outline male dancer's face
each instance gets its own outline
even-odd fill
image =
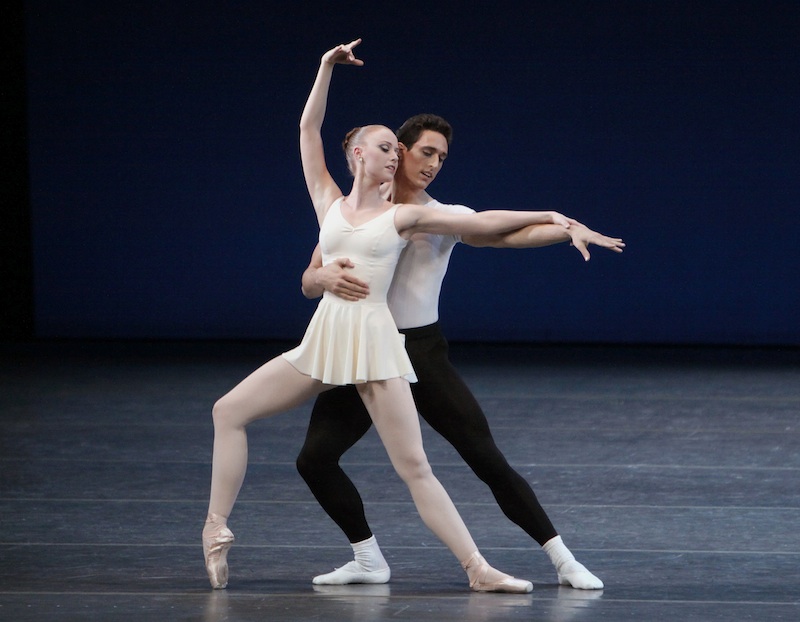
[[[401,142],[401,161],[397,177],[402,177],[401,182],[407,184],[416,189],[425,190],[437,176],[448,154],[448,145],[444,136],[438,132],[430,130],[424,130],[417,141],[408,149]]]

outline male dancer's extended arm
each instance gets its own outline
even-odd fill
[[[462,242],[474,247],[513,248],[521,249],[543,247],[569,241],[581,254],[586,262],[591,258],[587,248],[591,244],[600,246],[621,254],[625,244],[621,239],[608,237],[593,230],[572,219],[569,230],[560,225],[548,224],[531,225],[507,234],[463,236]],[[314,250],[310,263],[302,275],[302,292],[305,297],[311,299],[319,297],[326,290],[346,300],[353,301],[365,298],[369,292],[368,284],[354,277],[349,271],[353,266],[349,259],[341,258],[322,269],[321,251],[318,245]]]
[[[533,248],[546,246],[569,241],[581,254],[586,262],[591,258],[587,247],[592,244],[620,253],[625,246],[622,239],[609,237],[599,233],[574,220],[570,220],[571,224],[568,230],[558,225],[542,224],[529,226],[506,234],[486,236],[463,236],[462,241],[470,246],[479,247],[510,248]]]

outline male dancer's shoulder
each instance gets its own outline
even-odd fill
[[[458,204],[451,204],[443,203],[435,199],[433,199],[425,205],[429,207],[450,213],[472,213],[476,211],[464,205]]]

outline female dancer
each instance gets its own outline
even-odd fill
[[[243,482],[247,464],[246,426],[255,420],[284,412],[335,385],[355,384],[394,467],[408,487],[421,519],[461,562],[474,591],[530,592],[533,584],[512,577],[491,567],[482,556],[448,495],[432,472],[424,453],[418,417],[408,383],[416,379],[402,340],[386,303],[386,296],[400,252],[412,235],[417,232],[469,234],[502,233],[533,224],[552,223],[569,228],[569,220],[555,212],[488,211],[471,214],[450,214],[416,205],[394,205],[381,197],[380,184],[392,181],[398,162],[398,142],[392,130],[376,124],[351,130],[343,146],[355,182],[346,198],[329,174],[325,161],[321,133],[333,67],[336,63],[362,65],[351,50],[360,43],[360,39],[325,52],[300,121],[300,148],[304,174],[320,226],[320,243],[324,264],[346,256],[355,263],[354,275],[371,284],[368,298],[350,303],[326,292],[309,324],[301,344],[257,369],[218,401],[212,410],[215,430],[210,501],[202,539],[206,566],[212,588],[225,588],[228,580],[227,554],[235,538],[226,523]]]

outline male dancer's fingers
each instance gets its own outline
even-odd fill
[[[339,297],[349,301],[355,301],[366,298],[369,293],[369,288],[367,284],[354,277],[343,275],[338,281],[333,289],[333,293]]]
[[[368,295],[369,291],[369,284],[349,274],[344,273],[341,276],[343,286],[351,289],[357,293]],[[348,258],[343,258],[336,259],[335,262],[341,269],[351,269],[355,267],[355,264]]]
[[[335,264],[336,263],[342,268],[352,268],[355,266],[354,265],[349,258],[342,257],[335,260]]]
[[[364,298],[364,296],[360,296],[345,289],[336,288],[333,293],[338,297],[344,300],[354,302]]]
[[[594,242],[595,244],[603,246],[615,252],[622,253],[625,245],[622,239],[616,238],[610,238],[606,236],[600,236],[600,240],[598,242]]]
[[[590,254],[587,245],[583,240],[579,239],[575,239],[572,244],[580,253],[585,261],[590,261]]]
[[[368,284],[354,277],[349,276],[345,278],[350,291],[353,295],[357,295],[360,299],[366,297],[369,293],[369,288]]]
[[[351,295],[345,292],[337,292],[337,296],[344,300],[352,302],[355,302],[361,299],[363,299],[363,295],[362,297],[358,297],[353,295]]]
[[[623,252],[625,245],[622,239],[609,237],[587,229],[587,233],[583,237],[582,241],[584,245],[587,246],[591,244],[603,247],[618,253]],[[577,236],[573,236],[573,244],[580,238]],[[584,255],[585,259],[588,260],[588,256]]]

